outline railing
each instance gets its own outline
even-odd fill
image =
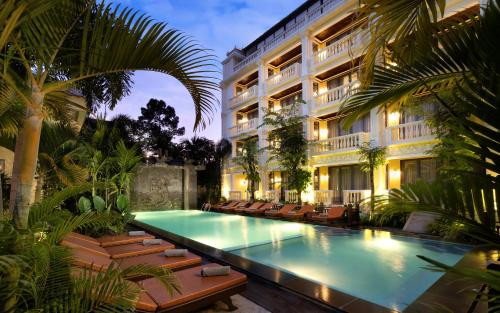
[[[281,84],[282,84],[293,79],[300,77],[301,68],[301,64],[299,63],[295,63],[282,71],[278,73],[273,75],[267,79],[267,86],[269,89]]]
[[[432,128],[428,125],[426,121],[415,121],[417,122],[412,122],[390,127],[387,128],[386,138],[388,142],[386,144],[395,144],[410,141],[425,139],[429,139],[433,138],[434,132]]]
[[[337,41],[323,48],[318,50],[314,55],[314,61],[316,64],[321,63],[327,60],[339,55],[360,44],[361,42],[361,33],[355,32],[357,33],[352,34],[340,39]]]
[[[290,202],[294,203],[298,201],[298,194],[296,190],[285,190],[285,200],[286,202]]]
[[[265,199],[271,202],[279,202],[280,198],[280,190],[268,190],[266,191],[265,192]]]
[[[244,133],[251,130],[256,129],[258,123],[258,119],[256,118],[254,118],[242,123],[237,124],[237,125],[232,127],[231,130],[231,135],[234,136]]]
[[[313,150],[313,152],[318,153],[330,152],[330,151],[350,149],[356,148],[369,141],[369,133],[362,132],[356,133],[348,135],[340,136],[318,141]]]
[[[359,85],[359,81],[353,81],[351,83],[334,88],[327,91],[316,96],[314,100],[315,100],[315,104],[316,108],[329,104],[332,104],[337,102],[340,103],[347,96],[354,94],[358,90],[356,89]]]
[[[340,195],[338,191],[332,190],[315,190],[314,193],[314,199],[315,203],[323,203],[324,205],[328,205],[333,204],[336,200],[338,201]]]
[[[259,49],[244,58],[243,60],[236,64],[233,68],[234,72],[238,71],[255,60],[257,59],[260,54],[260,50]]]
[[[229,191],[229,198],[228,200],[238,201],[242,199],[242,192],[240,191]]]
[[[231,104],[231,108],[233,108],[244,102],[257,96],[258,89],[258,85],[255,85],[251,87],[232,98],[231,98],[230,102]]]
[[[288,38],[297,33],[300,28],[305,25],[305,17],[304,17],[300,20],[299,20],[289,28],[284,31],[283,33],[276,36],[271,40],[265,43],[263,47],[263,52],[264,52],[272,48],[282,41],[283,41]]]
[[[343,200],[344,204],[354,203],[358,203],[365,199],[369,198],[371,194],[371,190],[343,190]]]

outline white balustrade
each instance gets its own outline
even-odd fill
[[[301,64],[299,63],[295,63],[282,71],[271,76],[267,79],[267,83],[268,89],[270,89],[277,86],[289,81],[299,78],[301,74]]]
[[[314,199],[315,203],[322,203],[325,205],[329,205],[334,203],[335,195],[335,191],[333,190],[315,190],[314,193]]]
[[[245,122],[242,122],[231,128],[231,132],[232,136],[236,136],[237,135],[242,134],[251,130],[255,130],[257,127],[258,123],[258,119],[256,118],[252,119],[251,119]]]
[[[229,199],[227,200],[240,201],[242,198],[242,192],[240,191],[229,191]]]
[[[430,127],[426,121],[415,121],[417,122],[412,122],[389,127],[387,129],[386,136],[387,144],[394,144],[411,141],[415,141],[425,139],[430,139],[434,138],[434,130]]]
[[[340,136],[318,141],[314,147],[313,151],[316,153],[321,153],[330,152],[338,150],[354,149],[369,141],[369,133],[362,132],[342,136]]]
[[[344,204],[355,203],[359,203],[364,200],[369,198],[371,194],[371,190],[343,190],[343,200]]]
[[[286,202],[290,202],[294,203],[298,201],[298,194],[296,190],[285,190],[285,200]]]
[[[361,33],[357,33],[344,37],[333,43],[319,50],[314,53],[314,63],[318,64],[335,57],[339,55],[348,51],[361,43]]]
[[[231,98],[230,102],[231,104],[231,108],[233,108],[245,102],[254,98],[256,98],[258,90],[258,86],[254,85],[232,98]]]
[[[331,104],[338,103],[340,104],[346,97],[351,95],[355,93],[360,84],[358,81],[353,81],[353,82],[328,90],[316,96],[314,100],[316,108],[319,108]]]
[[[265,192],[265,199],[271,202],[278,203],[280,199],[280,190],[268,190],[266,191]]]

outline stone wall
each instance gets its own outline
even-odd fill
[[[196,171],[202,169],[191,165],[178,166],[163,164],[155,164],[153,165],[143,165],[139,167],[131,186],[131,205],[132,211],[153,211],[183,209],[193,209],[197,208],[197,178]]]

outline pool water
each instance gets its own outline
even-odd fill
[[[155,212],[136,212],[136,219],[150,225],[257,262],[327,286],[388,308],[400,311],[415,300],[443,274],[424,269],[428,264],[415,256],[424,255],[450,265],[457,263],[471,247],[464,245],[396,236],[388,232],[367,230],[356,231],[275,220],[192,210],[175,210]]]

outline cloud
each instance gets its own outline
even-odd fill
[[[157,21],[167,22],[169,26],[178,29],[195,38],[203,47],[211,49],[220,61],[224,60],[226,53],[235,47],[244,47],[301,4],[304,0],[193,0],[189,1],[181,0],[120,0],[116,2],[122,6],[133,7],[149,15]],[[194,124],[194,114],[193,103],[188,93],[183,86],[172,78],[156,73],[138,72],[134,77],[135,84],[130,96],[122,100],[117,107],[110,115],[123,113],[134,117],[140,114],[140,107],[145,105],[150,98],[156,98],[164,100],[175,108],[180,118],[181,124],[186,127],[186,136],[189,137],[193,134],[191,130]],[[208,128],[198,134],[216,140],[221,137],[220,122],[220,111],[218,107],[211,125]]]

